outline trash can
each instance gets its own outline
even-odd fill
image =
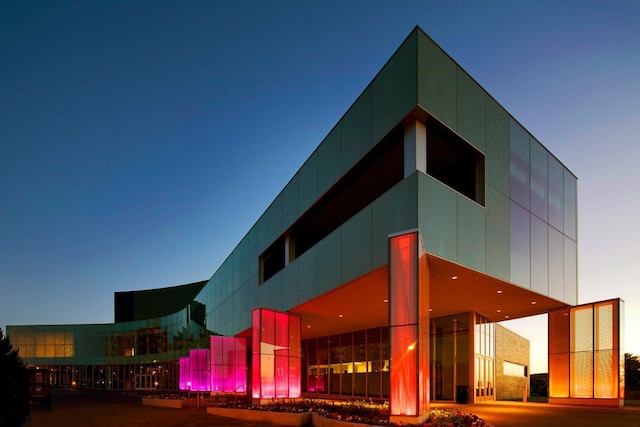
[[[468,402],[468,386],[464,385],[462,386],[457,386],[456,389],[456,403],[461,404],[467,404]]]

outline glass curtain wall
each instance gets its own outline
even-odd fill
[[[478,314],[475,314],[474,339],[474,359],[475,401],[494,400],[495,396],[495,324],[488,319]]]
[[[307,372],[303,377],[303,392],[324,395],[330,395],[353,396],[371,398],[389,398],[389,339],[387,326],[325,337],[309,339],[302,342],[302,356],[303,372]]]
[[[70,388],[104,389],[109,390],[178,390],[178,376],[179,370],[177,361],[155,362],[120,365],[115,364],[99,365],[40,365],[40,367],[50,370],[51,385],[55,387]]]
[[[466,393],[468,397],[469,379],[469,313],[463,313],[454,315],[431,319],[430,323],[431,327],[431,395],[433,400],[453,400],[457,398],[456,392]]]

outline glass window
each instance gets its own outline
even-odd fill
[[[528,134],[525,129],[511,118],[510,131],[510,198],[522,206],[528,209],[530,205],[530,139]]]
[[[564,233],[575,241],[577,241],[577,181],[573,175],[565,169],[564,172]]]
[[[431,118],[427,123],[427,174],[431,176],[474,201],[484,206],[484,156],[473,147],[437,120]]]
[[[548,182],[549,186],[549,223],[557,229],[563,232],[564,228],[564,168],[557,159],[550,156],[548,162],[548,170],[549,178]]]
[[[527,288],[530,287],[531,249],[530,228],[530,213],[515,203],[511,201],[510,206],[510,272],[511,282]]]
[[[567,237],[564,237],[564,301],[570,304],[577,304],[577,254],[576,243]]]
[[[533,215],[531,218],[531,289],[544,295],[548,295],[549,291],[549,255],[548,232],[548,225],[544,222]]]
[[[549,227],[549,296],[562,302],[564,298],[564,237],[559,231],[552,227]]]
[[[548,195],[547,197],[548,187],[547,179],[548,173],[548,154],[545,148],[536,140],[532,140],[531,145],[531,174],[530,178],[531,200],[531,212],[540,218],[546,221],[548,216]]]

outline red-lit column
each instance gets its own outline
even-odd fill
[[[428,366],[429,343],[428,330],[429,319],[428,310],[428,264],[418,231],[417,230],[389,236],[389,316],[391,357],[390,416],[392,422],[401,423],[421,422],[428,410],[429,373]]]

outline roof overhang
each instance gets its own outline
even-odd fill
[[[524,288],[476,271],[427,253],[429,266],[430,288],[429,297],[430,317],[435,318],[459,313],[476,312],[495,322],[531,316],[545,313],[551,310],[568,306],[564,303]],[[302,316],[302,339],[330,335],[388,325],[388,266],[384,266],[294,308],[290,311]]]

